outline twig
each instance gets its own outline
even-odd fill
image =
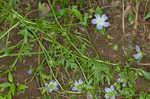
[[[136,11],[135,22],[134,29],[137,29],[138,19],[138,14],[139,10],[140,0],[137,0],[136,5]]]
[[[144,16],[145,16],[147,12],[148,4],[149,0],[146,0],[146,2],[144,12]]]
[[[144,66],[149,65],[150,67],[150,63],[139,63],[136,65],[143,65]]]
[[[123,34],[125,33],[125,9],[124,0],[122,0],[122,4],[123,8],[121,9],[123,9],[122,18],[122,22]]]

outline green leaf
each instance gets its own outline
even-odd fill
[[[15,84],[11,84],[10,89],[10,90],[13,96],[15,94],[15,90],[16,88]]]
[[[12,5],[15,6],[17,2],[17,0],[11,0]]]
[[[142,70],[143,75],[146,79],[150,80],[150,72],[145,72],[147,71]]]
[[[136,0],[132,0],[132,2],[136,4],[137,1]]]
[[[70,0],[61,0],[61,4],[59,0],[59,2],[63,8],[64,7],[67,6],[69,4]]]
[[[147,72],[141,69],[137,69],[137,71],[138,75],[143,76],[144,76],[145,79],[150,80],[150,72]]]
[[[1,96],[0,95],[0,99],[7,99],[5,98]]]
[[[78,18],[76,19],[82,20],[83,18],[82,13],[81,15],[80,11],[78,11],[76,6],[72,6],[72,11],[73,15],[74,15]]]
[[[19,91],[21,91],[27,88],[28,88],[28,86],[24,84],[20,84],[17,86]]]
[[[13,82],[13,77],[11,72],[9,72],[8,75],[8,80],[11,82]]]
[[[105,34],[106,29],[104,27],[100,30],[98,30],[99,33],[103,35]]]
[[[98,14],[102,15],[103,13],[102,9],[99,7],[97,7],[96,10],[96,14]]]
[[[109,39],[111,39],[111,35],[108,34],[107,37]]]
[[[150,12],[148,12],[146,16],[144,18],[145,20],[149,18],[150,18]]]
[[[5,82],[1,84],[0,85],[1,88],[6,88],[11,86],[12,85],[8,82]]]
[[[62,9],[55,11],[56,16],[59,18],[59,19],[65,15],[67,15],[69,11],[68,9]]]
[[[114,46],[113,44],[113,48],[116,52],[118,49],[118,45],[116,43]]]
[[[128,14],[128,19],[131,25],[133,22],[134,15],[130,14]]]
[[[12,97],[10,93],[8,95],[7,93],[6,99],[12,99]]]

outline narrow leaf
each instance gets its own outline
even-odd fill
[[[20,91],[25,89],[29,87],[24,84],[19,84],[18,87],[19,92]]]
[[[9,72],[8,75],[8,80],[11,82],[13,82],[13,77],[11,72]]]
[[[1,88],[5,88],[10,87],[11,84],[7,82],[5,82],[1,84],[0,85]]]
[[[144,18],[145,20],[149,18],[150,18],[150,12],[148,12],[146,16]]]
[[[83,17],[81,13],[80,14],[80,10],[79,12],[75,6],[72,7],[72,13],[78,18],[76,19],[82,20],[82,16]]]

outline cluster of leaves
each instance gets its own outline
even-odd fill
[[[24,84],[18,83],[19,84],[15,84],[13,80],[13,76],[11,72],[8,72],[8,82],[4,82],[0,84],[0,98],[3,99],[12,99],[12,96],[16,94],[18,93],[16,92],[21,93],[27,88],[28,88],[28,86]],[[6,93],[4,93],[5,91]],[[7,92],[6,91],[7,89]]]

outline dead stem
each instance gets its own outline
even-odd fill
[[[124,0],[122,0],[122,4],[123,8],[121,9],[123,9],[122,18],[122,22],[123,34],[125,33],[125,13],[124,8],[125,10]]]
[[[136,15],[135,18],[135,22],[134,29],[137,29],[138,21],[138,14],[139,10],[140,0],[135,0],[137,1],[136,4],[136,13],[135,11]]]
[[[137,65],[149,66],[150,66],[150,63],[138,63]]]
[[[146,2],[144,12],[144,16],[145,16],[147,12],[148,4],[149,0],[146,0]]]

